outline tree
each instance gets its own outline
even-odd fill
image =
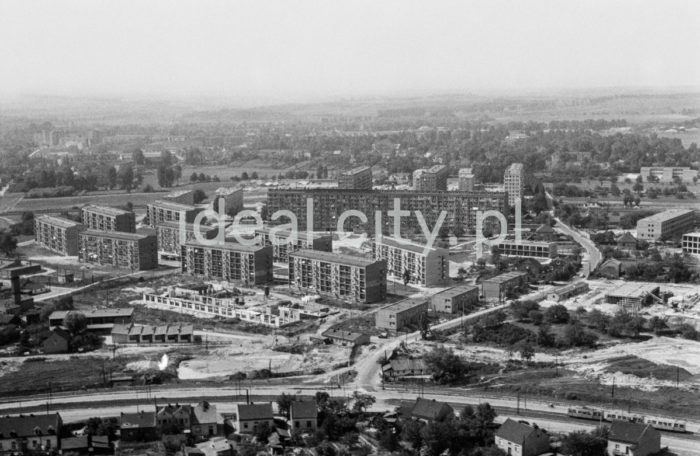
[[[133,167],[129,164],[120,167],[118,174],[118,180],[121,188],[128,191],[133,188],[134,180],[134,172]]]
[[[145,163],[145,158],[144,154],[142,150],[137,148],[133,150],[132,155],[132,160],[138,165],[144,165]]]
[[[359,413],[365,413],[366,409],[370,407],[374,404],[376,400],[374,396],[367,394],[363,394],[358,391],[354,391],[353,396],[354,403],[353,406],[353,411]]]
[[[402,439],[406,441],[411,444],[414,450],[420,449],[423,443],[423,438],[421,433],[422,423],[417,420],[407,420],[403,426],[402,433]]]
[[[518,349],[521,359],[528,362],[534,357],[535,353],[534,347],[529,341],[525,340],[518,345]]]
[[[72,335],[76,335],[82,333],[87,327],[87,318],[83,313],[74,311],[70,311],[64,318],[64,325]]]
[[[541,311],[537,310],[532,310],[528,313],[528,317],[533,324],[538,326],[541,325],[544,319],[544,315]]]
[[[560,452],[572,456],[605,456],[607,447],[607,430],[604,428],[598,428],[590,432],[582,431],[575,431],[570,433],[563,438],[561,442]]]
[[[569,322],[569,313],[566,307],[560,304],[556,304],[546,309],[544,313],[544,319],[547,323],[552,324],[561,324]]]
[[[16,250],[17,246],[17,241],[15,237],[11,233],[7,231],[2,231],[0,234],[0,250],[7,256],[13,255]]]
[[[206,193],[201,189],[198,188],[194,190],[193,197],[194,203],[197,204],[205,200],[207,197]]]
[[[289,419],[290,408],[293,402],[297,399],[295,395],[290,395],[283,393],[277,398],[277,402],[279,413]]]
[[[550,327],[544,324],[539,327],[537,338],[537,343],[544,347],[553,347],[556,343],[554,335],[550,331]]]
[[[199,179],[198,174],[195,172],[193,172],[190,177],[190,182],[194,183],[198,181]]]
[[[269,435],[273,432],[270,426],[267,422],[263,422],[263,423],[256,426],[253,434],[257,441],[264,444],[268,442]]]
[[[391,427],[386,427],[381,433],[379,437],[379,443],[381,447],[388,451],[392,452],[398,450],[400,446],[399,441],[396,435],[395,430]]]
[[[440,345],[435,347],[423,357],[427,366],[432,373],[433,378],[437,383],[444,384],[448,384],[461,379],[466,371],[466,365],[462,359],[450,348]]]

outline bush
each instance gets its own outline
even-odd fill
[[[561,324],[568,323],[570,318],[569,313],[565,306],[558,304],[550,307],[545,310],[544,315],[544,319],[547,323],[552,324]]]

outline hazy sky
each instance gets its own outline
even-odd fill
[[[215,95],[280,97],[374,95],[417,92],[555,88],[700,86],[700,1],[538,0],[499,1],[321,0],[182,1],[124,0],[0,0],[0,92],[7,94],[31,93],[85,95]]]

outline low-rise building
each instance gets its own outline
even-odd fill
[[[637,310],[646,305],[661,301],[661,298],[659,297],[660,287],[654,284],[642,283],[630,283],[623,283],[620,287],[606,292],[605,297],[605,302],[609,304],[616,304],[628,309]]]
[[[661,448],[661,436],[659,431],[655,429],[649,424],[636,423],[616,420],[612,422],[608,436],[607,454],[610,456],[645,456],[658,453]]]
[[[136,232],[135,214],[131,211],[105,206],[93,205],[89,205],[82,208],[81,212],[83,225],[89,229],[104,231],[111,231],[132,232]]]
[[[530,241],[522,240],[520,241],[512,240],[501,241],[497,246],[498,252],[502,255],[507,256],[536,258],[540,258],[545,259],[557,257],[557,244],[552,242]]]
[[[272,250],[273,261],[285,263],[289,261],[289,253],[304,249],[308,249],[328,252],[332,252],[332,236],[327,234],[313,233],[311,241],[309,241],[307,233],[298,232],[295,239],[292,238],[290,232],[277,230],[273,233],[271,228],[264,228],[255,231],[255,235],[259,237],[260,245],[271,246]],[[276,239],[273,241],[273,234]]]
[[[382,374],[385,381],[394,381],[409,378],[423,378],[430,376],[431,372],[428,367],[426,362],[421,358],[411,358],[403,357],[390,360],[382,366]]]
[[[51,330],[59,327],[66,329],[64,325],[65,317],[71,312],[78,312],[83,314],[86,318],[87,330],[102,333],[110,334],[115,325],[120,324],[132,324],[134,309],[130,307],[127,308],[99,309],[94,309],[87,311],[54,311],[49,316],[49,326]]]
[[[548,300],[555,301],[559,302],[570,298],[577,295],[587,292],[590,289],[587,283],[583,281],[579,281],[562,286],[555,289],[548,293],[547,298]]]
[[[417,398],[410,412],[410,417],[413,419],[422,421],[428,423],[444,421],[454,416],[454,409],[447,403],[437,401],[434,399]]]
[[[425,246],[405,241],[399,241],[390,237],[383,236],[372,244],[373,259],[385,261],[387,266],[387,274],[392,275],[395,280],[403,281],[407,278],[409,283],[425,286],[435,286],[444,285],[449,279],[449,252],[442,248],[430,248],[426,250]]]
[[[509,294],[513,293],[527,285],[528,281],[527,273],[519,271],[511,271],[483,281],[482,284],[482,294],[485,299],[503,301]]]
[[[56,328],[50,331],[50,335],[42,342],[43,352],[47,354],[65,353],[69,351],[71,339],[70,333],[62,328]]]
[[[51,453],[60,449],[60,436],[63,423],[60,413],[46,414],[37,414],[0,417],[0,454],[14,455],[19,454]]]
[[[272,428],[273,424],[273,413],[271,403],[247,404],[238,403],[234,405],[234,411],[230,417],[237,434],[253,434],[259,426],[266,424]]]
[[[79,233],[80,242],[79,257],[80,262],[98,264],[133,270],[144,270],[153,269],[158,266],[157,247],[157,242],[155,233],[150,232],[134,233],[111,231],[86,230]]]
[[[428,300],[421,298],[408,298],[382,308],[377,311],[376,316],[376,326],[377,328],[390,330],[394,332],[404,331],[410,326],[418,326],[423,319],[425,319],[428,309]]]
[[[216,405],[210,403],[206,401],[202,401],[193,407],[191,421],[191,434],[196,438],[209,438],[218,434],[218,415]]]
[[[202,339],[194,337],[194,329],[192,325],[184,324],[170,324],[154,326],[150,325],[119,324],[114,326],[111,332],[112,340],[113,344],[146,344],[169,343],[192,343]]]
[[[550,448],[549,435],[542,429],[533,427],[521,422],[508,418],[499,428],[496,432],[495,437],[495,445],[507,454],[514,456],[536,456],[548,452]]]
[[[289,412],[290,416],[289,421],[291,430],[299,432],[315,432],[318,426],[318,410],[316,401],[296,401],[291,404]]]
[[[371,303],[384,300],[386,296],[386,263],[382,260],[374,260],[348,255],[304,249],[289,254],[289,281],[290,285],[300,290],[351,303]]]
[[[672,183],[676,182],[685,183],[694,183],[694,178],[698,178],[698,171],[687,167],[653,167],[641,167],[640,171],[640,175],[643,179],[646,182],[650,180],[661,183]]]
[[[685,209],[672,209],[638,220],[636,228],[638,238],[652,242],[665,240],[671,237],[682,234],[691,230],[695,224],[695,214],[693,210]]]
[[[370,336],[367,334],[331,328],[322,333],[323,337],[330,340],[335,344],[353,347],[361,345],[365,345],[370,343]]]
[[[208,245],[197,242],[187,242],[182,249],[181,265],[183,273],[211,280],[221,280],[241,283],[247,285],[261,285],[272,281],[272,247],[266,246],[245,245],[231,242],[219,243],[215,245]]]
[[[35,241],[40,245],[54,252],[62,255],[71,256],[78,255],[79,247],[79,234],[85,227],[81,224],[72,220],[48,215],[41,215],[36,217],[34,221]]]
[[[155,411],[146,411],[142,410],[135,413],[126,413],[122,412],[120,415],[120,440],[128,442],[144,442],[156,440],[158,436],[156,419],[156,415]]]
[[[681,242],[682,251],[685,253],[696,255],[700,254],[700,232],[692,232],[683,234]]]
[[[470,285],[460,285],[440,292],[431,297],[431,310],[435,312],[440,312],[444,313],[457,314],[466,312],[470,307],[476,305],[479,301],[479,287]]]

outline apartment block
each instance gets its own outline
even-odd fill
[[[651,177],[660,183],[673,183],[677,181],[684,183],[693,183],[694,179],[698,177],[698,171],[687,167],[641,167],[640,174],[642,178],[646,183],[649,179]]]
[[[395,332],[407,330],[411,327],[417,328],[423,318],[426,318],[428,307],[428,301],[423,298],[408,298],[382,308],[377,311],[376,316],[376,328],[385,329]]]
[[[185,223],[190,223],[194,222],[196,216],[202,209],[190,205],[171,201],[157,200],[152,203],[147,204],[146,222],[150,227],[154,228],[159,224],[166,222],[179,222],[183,219]]]
[[[527,273],[519,271],[511,271],[483,281],[482,284],[482,294],[485,299],[503,301],[508,295],[511,292],[526,285],[528,281]]]
[[[498,250],[501,255],[508,256],[531,258],[548,259],[557,257],[557,244],[550,242],[528,241],[523,240],[518,242],[514,240],[506,240],[497,245]]]
[[[522,163],[513,163],[505,170],[504,177],[504,186],[505,190],[508,195],[508,204],[511,206],[515,205],[515,199],[522,199],[524,191],[524,168]]]
[[[458,189],[461,191],[473,191],[474,189],[475,178],[473,173],[472,168],[463,168],[458,171]]]
[[[304,249],[289,254],[289,284],[307,293],[313,293],[331,298],[354,303],[370,303],[382,301],[386,298],[386,263],[382,260],[377,261],[354,256]]]
[[[38,244],[56,253],[68,256],[78,255],[79,247],[79,233],[85,228],[82,224],[68,219],[47,215],[40,215],[35,218],[35,239]]]
[[[157,257],[157,243],[155,233],[150,232],[138,233],[129,233],[110,231],[84,230],[79,237],[80,248],[78,253],[80,262],[104,265],[109,265],[114,267],[135,270],[144,270],[153,269],[158,266]]]
[[[432,311],[437,312],[456,314],[466,312],[472,306],[478,304],[479,300],[479,287],[471,285],[461,285],[443,291],[436,294],[431,297],[430,306]]]
[[[399,218],[402,235],[422,230],[414,211],[420,211],[429,227],[434,227],[442,211],[447,213],[443,226],[454,233],[474,233],[476,225],[476,211],[496,210],[505,214],[508,210],[507,196],[505,192],[425,191],[399,190],[290,189],[269,189],[267,196],[268,218],[276,211],[286,209],[294,213],[299,221],[307,221],[307,198],[313,205],[313,231],[337,231],[337,220],[343,212],[350,210],[361,211],[367,218],[367,223],[363,223],[356,217],[349,217],[345,223],[345,230],[365,229],[372,235],[375,231],[375,224],[379,224],[383,234],[393,234],[393,220],[386,213],[393,209],[395,200],[400,200],[401,209],[410,211],[412,215]],[[484,226],[498,232],[497,221],[492,217],[485,219]],[[378,211],[381,218],[376,217]]]
[[[321,251],[332,252],[332,236],[328,234],[313,233],[311,242],[310,243],[306,232],[298,232],[295,240],[290,238],[291,234],[289,231],[276,230],[274,234],[277,242],[273,242],[270,228],[255,230],[255,235],[259,237],[261,245],[271,246],[273,253],[273,261],[287,263],[289,260],[289,253],[303,249],[308,249]]]
[[[419,169],[413,172],[413,188],[417,191],[447,191],[447,180],[449,173],[449,168],[444,165],[435,165],[426,169]]]
[[[224,213],[229,214],[236,214],[244,209],[244,192],[242,188],[228,188],[222,187],[217,189],[213,198],[212,199],[212,210],[218,212],[220,204],[223,204]]]
[[[700,232],[690,232],[692,233],[687,233],[682,236],[681,246],[684,253],[695,254],[695,255],[700,254]]]
[[[168,200],[168,201],[181,204],[188,205],[195,205],[195,190],[174,190],[164,197]]]
[[[637,225],[637,238],[649,241],[661,241],[674,236],[680,235],[693,229],[695,225],[695,214],[693,210],[683,209],[672,209],[638,220]]]
[[[191,223],[187,223],[182,226],[176,222],[163,222],[155,227],[157,242],[157,247],[160,257],[166,259],[180,259],[182,251],[182,245],[188,242],[196,241],[195,231],[195,225]],[[202,237],[209,240],[214,239],[218,233],[218,226],[215,227],[203,225],[199,225],[199,232]]]
[[[340,174],[338,178],[338,189],[349,189],[372,190],[372,176],[371,167],[367,166],[361,166],[363,167],[358,167]]]
[[[181,260],[182,272],[195,276],[211,280],[219,280],[242,283],[249,286],[256,285],[261,285],[272,281],[272,248],[268,246],[252,246],[230,242],[214,245],[205,245],[195,241],[186,243],[182,249]]]
[[[133,212],[106,206],[89,205],[82,208],[81,212],[83,224],[89,229],[104,231],[111,231],[130,232],[132,233],[136,231],[135,216]]]
[[[403,281],[406,273],[410,274],[409,283],[425,286],[435,286],[444,285],[449,279],[449,252],[442,248],[431,248],[424,252],[424,246],[406,241],[402,242],[390,237],[384,236],[372,243],[373,258],[377,260],[385,260],[387,267],[387,274],[391,275],[398,281]]]

